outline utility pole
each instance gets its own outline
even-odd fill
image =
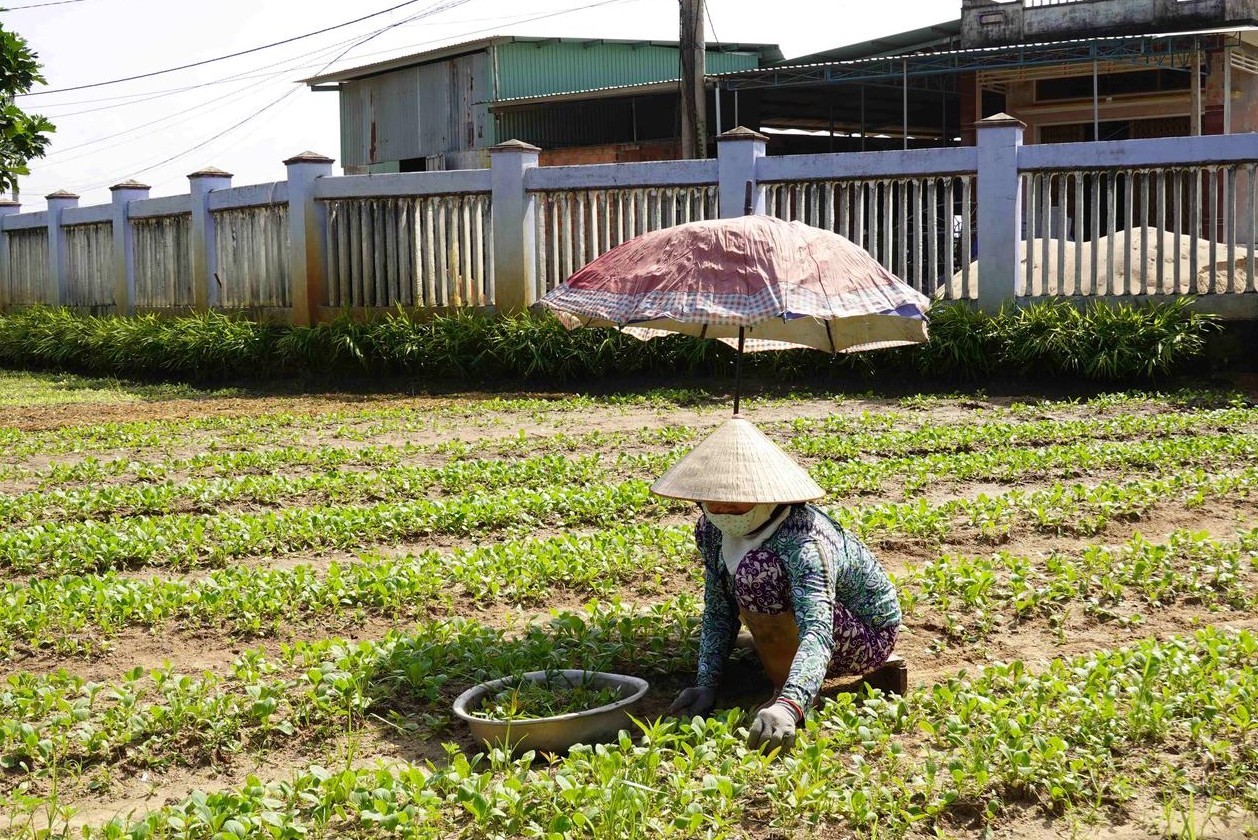
[[[707,157],[706,144],[706,96],[704,83],[705,65],[704,0],[679,0],[680,6],[681,112],[681,155],[683,159],[703,158]]]

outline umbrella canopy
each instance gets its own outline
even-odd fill
[[[592,326],[616,327],[645,340],[670,332],[718,339],[737,347],[742,329],[747,351],[809,347],[833,353],[890,347],[926,341],[926,315],[930,300],[888,272],[866,250],[836,233],[763,215],[688,223],[643,234],[610,250],[569,277],[539,301],[569,327]]]

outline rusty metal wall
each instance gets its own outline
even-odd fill
[[[9,246],[9,288],[0,288],[0,305],[22,305],[44,303],[47,299],[47,291],[50,280],[47,253],[48,241],[47,228],[9,231],[7,235]]]
[[[285,308],[291,305],[289,221],[287,205],[280,204],[216,211],[212,213],[216,231],[217,281],[219,288],[219,306],[225,309],[250,308]]]
[[[494,96],[490,58],[488,52],[478,52],[420,68],[420,114],[419,129],[421,151],[425,155],[487,148],[495,143],[488,105]]]
[[[1237,294],[1258,292],[1255,261],[1258,253],[1258,162],[1165,167],[1052,170],[1023,174],[1024,205],[1023,228],[1029,235],[1018,294],[1034,296],[1051,295]]]
[[[194,303],[191,274],[190,215],[178,215],[135,219],[130,222],[134,238],[135,258],[135,306],[142,308],[174,308],[191,307]]]
[[[867,249],[884,267],[927,296],[939,290],[945,297],[969,299],[977,297],[977,272],[972,269],[976,186],[973,174],[775,183],[766,185],[766,213],[791,221],[798,220],[813,226],[834,231]]]
[[[102,312],[112,309],[115,303],[112,224],[106,222],[71,226],[65,229],[67,266],[66,305],[87,308]]]
[[[325,305],[334,308],[387,307],[398,305],[421,308],[489,305],[494,303],[490,198],[486,193],[405,198],[342,199],[327,201],[328,281],[325,291]]]
[[[620,243],[643,233],[691,221],[718,218],[717,186],[672,186],[550,191],[536,192],[537,270],[537,297],[541,297],[577,270]]]
[[[487,103],[493,96],[491,68],[488,53],[483,51],[341,84],[340,94],[341,122],[341,158],[343,167],[358,167],[384,162],[424,158],[492,146],[494,141]]]
[[[420,77],[418,68],[407,68],[369,78],[342,83],[339,94],[341,113],[341,157],[344,166],[360,166],[388,160],[400,160],[421,156],[419,130]]]

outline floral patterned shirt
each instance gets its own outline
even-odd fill
[[[772,614],[793,610],[799,633],[799,646],[781,695],[806,709],[818,693],[829,666],[834,643],[835,605],[840,604],[863,622],[876,629],[898,626],[902,617],[894,585],[868,548],[815,506],[799,504],[761,546],[746,553],[732,576],[721,558],[722,533],[702,515],[696,526],[696,542],[705,566],[705,604],[702,622],[697,685],[716,686],[732,648],[740,625],[739,610]]]

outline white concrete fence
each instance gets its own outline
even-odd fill
[[[68,306],[99,313],[217,309],[305,323],[393,308],[436,310],[469,306],[521,311],[572,272],[613,246],[646,231],[698,219],[741,215],[749,181],[755,210],[836,230],[864,246],[905,281],[938,298],[970,300],[985,308],[1053,296],[1137,300],[1197,293],[1203,310],[1229,317],[1258,318],[1258,281],[1253,266],[1258,244],[1258,134],[1033,146],[1022,146],[1023,124],[1003,115],[980,122],[976,147],[768,157],[763,136],[738,128],[720,137],[717,159],[539,168],[538,149],[512,140],[493,149],[491,169],[333,177],[331,159],[309,153],[286,160],[287,181],[232,188],[230,174],[213,168],[191,174],[186,195],[149,199],[147,186],[129,181],[115,185],[111,204],[79,208],[74,194],[53,193],[46,211],[22,214],[14,203],[0,203],[0,309],[39,304]]]

